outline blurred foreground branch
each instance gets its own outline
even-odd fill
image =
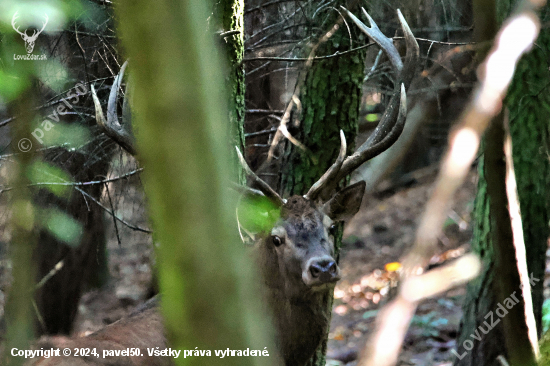
[[[154,7],[145,1],[120,1],[117,8],[121,38],[132,62],[132,77],[135,82],[134,103],[138,154],[145,167],[143,178],[156,238],[160,244],[156,251],[160,286],[162,295],[161,308],[169,344],[176,349],[224,350],[229,349],[265,349],[271,357],[218,358],[217,365],[266,365],[274,363],[274,351],[266,318],[260,311],[260,300],[256,292],[253,263],[249,263],[233,225],[232,213],[236,203],[236,195],[228,194],[225,182],[233,180],[228,140],[227,105],[221,65],[212,34],[203,27],[210,11],[210,1],[164,1],[156,1]],[[179,357],[175,364],[211,365],[214,361],[208,357],[197,357],[192,360]]]
[[[359,365],[366,366],[387,366],[396,364],[400,348],[409,324],[419,301],[468,281],[476,276],[480,269],[480,261],[471,254],[436,271],[442,275],[435,275],[434,270],[422,275],[430,258],[435,254],[438,235],[442,227],[454,193],[463,182],[477,153],[482,135],[492,119],[500,113],[503,99],[514,74],[515,67],[521,56],[530,49],[538,34],[540,27],[539,18],[534,11],[545,3],[524,1],[520,3],[515,14],[504,23],[496,38],[495,43],[484,63],[479,67],[480,83],[474,91],[474,96],[450,139],[450,146],[443,160],[440,172],[436,181],[434,190],[421,219],[412,250],[408,253],[403,262],[403,280],[396,298],[383,309],[377,320],[375,331],[362,353]],[[452,269],[457,267],[462,269],[458,271]],[[432,291],[426,288],[433,286]]]

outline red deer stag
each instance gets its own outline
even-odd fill
[[[280,217],[272,229],[257,236],[255,250],[266,288],[267,303],[272,307],[278,351],[287,366],[303,366],[313,354],[327,332],[329,321],[322,300],[330,295],[335,283],[340,277],[340,271],[334,256],[334,241],[332,230],[334,223],[351,217],[359,210],[366,183],[360,182],[345,188],[334,194],[337,183],[366,161],[384,151],[396,141],[403,128],[406,115],[406,90],[412,81],[419,53],[418,44],[399,10],[398,15],[405,37],[407,48],[404,64],[391,39],[384,36],[369,15],[363,10],[371,25],[369,28],[344,8],[354,22],[385,51],[398,77],[394,94],[381,121],[369,139],[353,154],[346,157],[346,142],[344,134],[340,132],[341,148],[336,161],[305,195],[283,199],[271,187],[252,172],[239,152],[240,160],[256,189],[248,189],[246,194],[263,195],[280,208]],[[158,346],[162,349],[166,347],[161,319],[155,306],[151,306],[84,338],[46,338],[39,343],[37,347],[95,348],[101,357],[103,350],[134,348],[141,348],[143,357],[129,356],[106,360],[90,356],[70,357],[56,357],[38,360],[37,365],[99,365],[103,364],[130,365],[163,365],[172,363],[169,357],[148,357],[148,350]],[[109,99],[107,119],[105,119],[95,92],[92,88],[98,122],[109,136],[131,153],[135,151],[131,136],[117,120],[116,101],[125,65],[114,82]]]

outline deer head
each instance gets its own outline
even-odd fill
[[[17,11],[12,18],[12,22],[11,23],[14,30],[19,34],[20,34],[25,43],[25,47],[28,54],[32,53],[35,45],[35,42],[39,34],[41,34],[47,24],[49,19],[47,14],[44,16],[45,20],[43,23],[42,27],[39,31],[35,30],[31,36],[27,35],[27,29],[23,32],[19,31],[19,27],[16,27],[16,20],[19,16]]]
[[[257,234],[255,245],[266,285],[271,289],[288,298],[308,297],[311,292],[329,291],[340,278],[340,271],[335,258],[334,238],[337,222],[351,218],[359,210],[366,183],[360,182],[346,188],[336,194],[326,202],[314,198],[312,191],[304,196],[294,195],[287,200],[283,199],[251,171],[238,148],[237,153],[246,172],[260,188],[260,191],[251,190],[247,191],[247,196],[264,195],[273,203],[273,208],[278,212],[278,217],[273,226]],[[346,141],[342,131],[340,156],[344,156],[346,149]],[[265,211],[264,215],[268,217],[270,213]]]

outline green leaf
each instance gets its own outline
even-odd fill
[[[42,161],[36,161],[28,167],[27,174],[30,181],[34,184],[42,186],[50,191],[58,197],[66,197],[70,191],[71,187],[68,185],[50,184],[52,185],[44,185],[44,183],[71,183],[72,181],[68,174],[59,168],[46,163]]]
[[[58,239],[71,246],[76,247],[80,244],[80,240],[82,236],[82,224],[62,211],[55,209],[49,209],[41,211],[41,220],[43,227]]]
[[[238,208],[238,215],[241,226],[248,231],[256,233],[259,232],[264,232],[271,229],[280,216],[280,208],[279,208],[267,198],[262,196],[249,196],[242,199]]]
[[[42,136],[41,140],[44,145],[50,147],[54,146],[63,147],[69,149],[78,149],[80,148],[90,141],[90,134],[87,127],[79,125],[73,124],[70,125],[66,124],[53,122],[48,119],[44,119],[40,125],[41,126],[33,131],[34,134],[38,129]]]
[[[366,115],[365,118],[366,121],[372,123],[380,121],[378,120],[380,119],[378,114],[376,113],[370,113]]]

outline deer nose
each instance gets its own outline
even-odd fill
[[[321,282],[329,282],[333,280],[337,276],[338,268],[336,263],[332,260],[323,260],[317,261],[312,263],[309,268],[309,271],[312,277],[319,280]]]

